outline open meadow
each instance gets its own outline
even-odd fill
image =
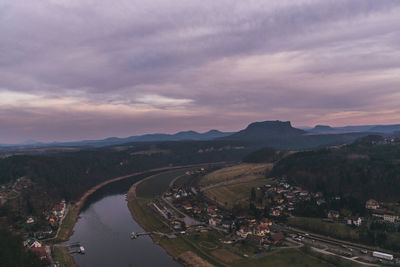
[[[201,179],[200,184],[207,185],[203,190],[206,197],[220,205],[230,209],[235,205],[248,205],[249,203],[250,193],[252,188],[256,188],[268,184],[273,184],[274,182],[272,179],[266,178],[266,173],[272,168],[273,164],[241,164],[236,166],[225,168],[212,172]]]

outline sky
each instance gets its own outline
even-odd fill
[[[216,0],[43,0],[39,1],[0,0],[0,143],[13,143],[31,139],[42,141],[66,141],[117,136],[121,137],[158,132],[172,133],[183,130],[206,131],[210,129],[232,131],[241,129],[253,121],[276,120],[290,120],[294,126],[325,124],[335,126],[369,124],[400,124],[400,1],[396,0],[250,0],[244,1]]]

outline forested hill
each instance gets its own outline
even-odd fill
[[[225,137],[220,138],[220,140],[231,140],[247,142],[251,146],[258,148],[263,147],[272,147],[279,150],[299,150],[316,148],[321,147],[346,144],[352,142],[356,139],[369,134],[362,132],[354,133],[332,134],[326,134],[308,133],[300,129],[292,127],[289,121],[284,122],[282,121],[266,121],[260,122],[251,123],[247,128],[236,133]]]
[[[125,145],[103,148],[82,150],[75,152],[64,152],[41,155],[25,155],[8,157],[0,160],[0,185],[24,176],[28,177],[45,192],[52,196],[69,200],[78,199],[87,189],[107,179],[136,172],[160,167],[222,161],[231,161],[240,160],[248,151],[241,142],[215,141],[182,141],[180,142],[146,143],[134,143]]]
[[[347,196],[352,196],[364,199],[374,198],[378,200],[387,201],[400,201],[400,143],[388,143],[380,137],[374,136],[375,137],[368,136],[352,144],[338,148],[323,149],[296,153],[281,160],[273,169],[271,175],[276,176],[286,176],[289,180],[310,190],[315,191],[319,191],[329,194]]]

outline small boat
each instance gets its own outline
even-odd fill
[[[131,239],[136,239],[138,237],[136,233],[135,232],[131,232],[130,235]]]
[[[85,248],[82,246],[80,246],[79,249],[79,253],[84,254],[85,254]]]

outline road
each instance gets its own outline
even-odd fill
[[[381,266],[370,262],[371,260],[376,261],[376,259],[371,257],[367,255],[359,255],[351,258],[342,255],[346,252],[351,248],[355,251],[357,250],[364,249],[372,251],[377,249],[371,247],[346,241],[339,240],[308,232],[303,230],[291,227],[281,224],[274,224],[273,228],[278,231],[283,231],[296,234],[301,235],[306,237],[305,242],[310,243],[314,251],[325,254],[330,255],[334,255],[340,257],[344,259],[353,261],[366,266]],[[314,242],[308,242],[313,240],[321,242],[322,246],[325,246],[325,249],[320,249],[312,246]],[[340,247],[344,247],[347,249],[344,251],[336,248],[335,246]],[[365,261],[356,260],[358,259],[362,259]],[[335,251],[335,253],[330,251]]]

